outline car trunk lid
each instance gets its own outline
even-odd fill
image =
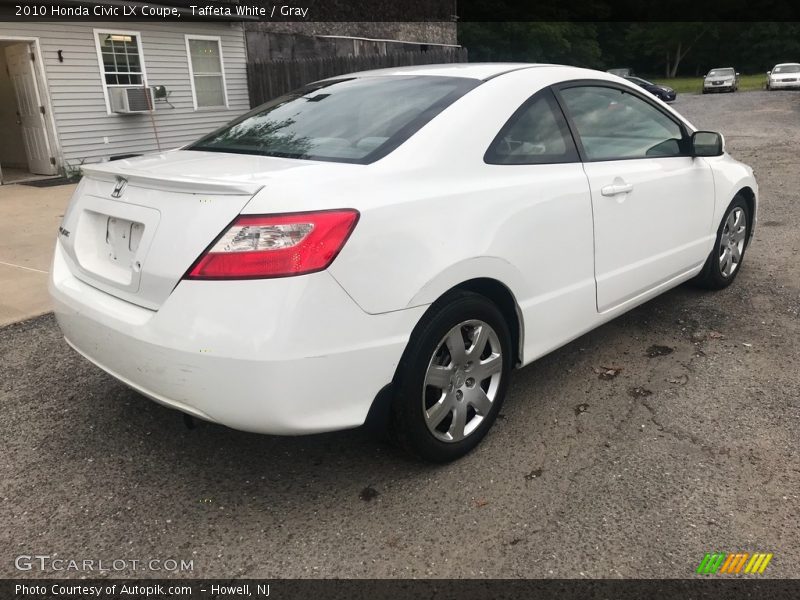
[[[234,160],[227,165],[223,176],[211,177],[202,172],[219,173],[220,155],[206,155],[201,161],[177,156],[171,161],[121,161],[83,168],[84,176],[73,197],[59,230],[59,237],[72,273],[86,283],[129,302],[154,310],[160,307],[188,269],[206,248],[242,210],[253,196],[263,187],[263,182],[255,180],[254,173],[265,172],[265,164],[254,165],[252,160]],[[284,168],[280,163],[270,163],[273,168]],[[209,159],[218,167],[212,169]],[[199,153],[173,153],[195,155]]]

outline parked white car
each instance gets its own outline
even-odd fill
[[[784,63],[776,65],[772,70],[767,71],[767,79],[766,88],[769,90],[800,88],[800,63]]]
[[[512,371],[690,278],[709,288],[724,288],[737,277],[756,219],[758,189],[751,169],[725,154],[721,134],[698,131],[670,107],[620,77],[562,65],[460,64],[371,71],[323,81],[264,105],[186,148],[146,157],[87,167],[59,229],[50,286],[57,319],[69,344],[95,364],[145,396],[196,417],[244,430],[276,434],[299,434],[344,429],[385,420],[403,445],[426,460],[447,461],[465,454],[484,437],[499,412]]]

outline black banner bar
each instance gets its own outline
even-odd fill
[[[456,21],[456,2],[452,0],[405,0],[398,2],[383,0],[356,0],[352,1],[334,0],[153,0],[0,0],[0,19],[5,20],[97,20],[180,21],[184,20],[251,21],[365,22]]]
[[[200,20],[346,22],[544,21],[629,22],[667,21],[673,22],[800,21],[800,2],[789,0],[671,0],[664,2],[649,2],[641,0],[574,0],[560,3],[547,0],[259,0],[0,0],[0,21],[101,20],[163,21]]]
[[[706,599],[745,600],[780,600],[800,597],[800,580],[774,580],[755,578],[712,576],[706,579],[674,580],[279,580],[117,580],[113,579],[31,580],[2,580],[0,597],[6,600],[72,600],[94,598],[101,600],[164,599],[187,600],[219,599],[336,600],[398,600],[409,599],[462,600],[558,598],[562,600],[598,600],[659,599],[702,600]]]

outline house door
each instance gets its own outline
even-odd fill
[[[55,165],[51,163],[51,155],[44,116],[43,107],[38,89],[32,56],[31,46],[26,42],[7,46],[5,50],[9,74],[13,86],[16,99],[18,119],[21,127],[24,147],[30,172],[35,174],[48,175],[56,174],[57,170]]]

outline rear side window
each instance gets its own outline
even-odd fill
[[[584,149],[588,160],[612,160],[683,156],[684,136],[681,126],[652,105],[636,96],[615,88],[596,86],[569,87],[560,91],[566,111],[571,118]]]
[[[261,106],[225,127],[212,133],[188,148],[192,150],[247,154],[303,159],[367,164],[384,156],[396,148],[453,102],[478,85],[480,81],[468,78],[428,76],[379,76],[327,81],[314,84]]]
[[[579,162],[579,157],[572,138],[560,109],[549,89],[548,89],[536,94],[518,109],[501,130],[490,146],[484,158],[486,163],[511,165],[530,164],[545,164]]]

